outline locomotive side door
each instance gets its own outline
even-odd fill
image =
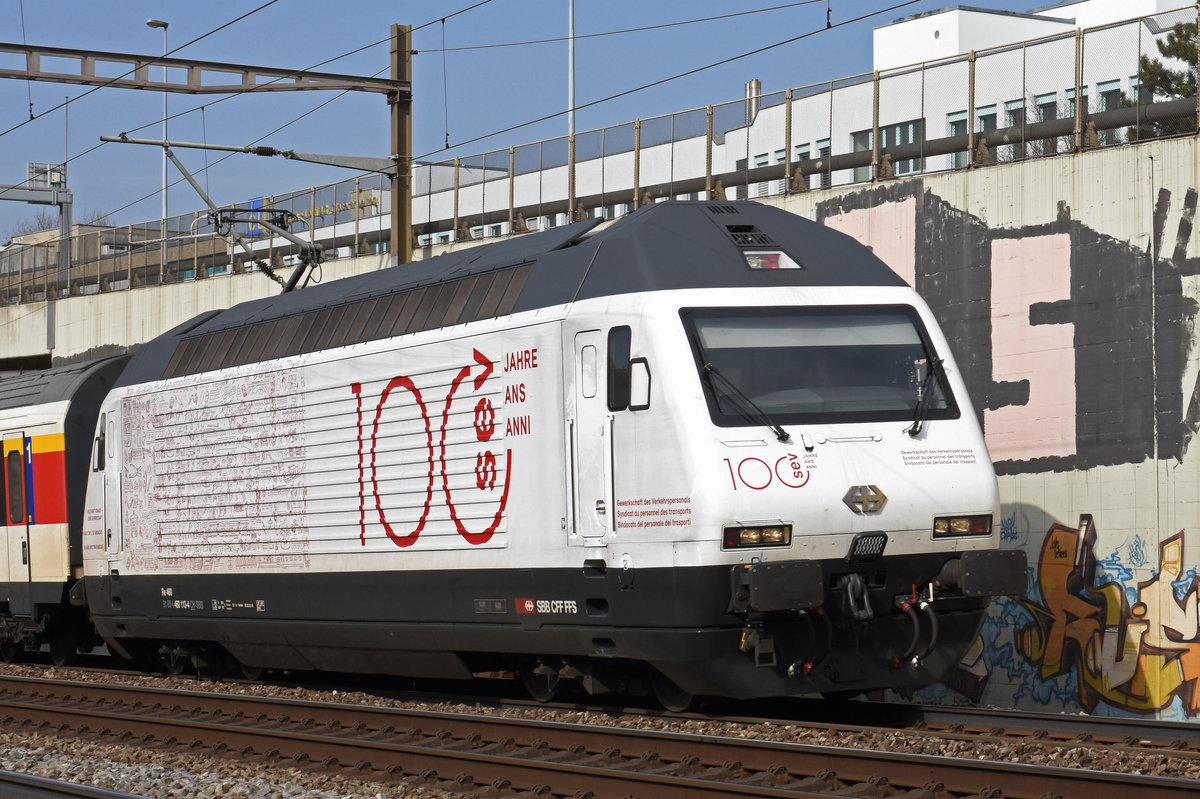
[[[613,415],[608,411],[604,381],[605,339],[602,331],[590,330],[575,334],[574,342],[574,417],[570,425],[574,532],[588,544],[601,542],[612,529],[615,512],[613,496],[613,468],[612,447]]]
[[[13,587],[9,600],[13,616],[32,616],[30,532],[32,487],[32,458],[28,440],[22,430],[3,433],[3,471],[5,506],[3,510],[9,542],[9,578]]]
[[[120,556],[122,547],[121,476],[119,467],[115,459],[114,420],[111,412],[101,414],[95,446],[93,470],[100,472],[103,487],[102,496],[102,514],[105,532],[105,546],[110,562],[110,569],[116,568],[116,561]]]

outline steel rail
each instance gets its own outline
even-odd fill
[[[124,793],[8,771],[0,770],[0,797],[7,799],[145,799],[141,795]]]
[[[589,791],[597,795],[638,794],[663,798],[705,795],[808,796],[858,783],[903,785],[914,789],[936,783],[951,792],[974,795],[1001,788],[1007,798],[1086,794],[1092,799],[1126,798],[1133,791],[1157,797],[1195,796],[1200,784],[1191,780],[845,748],[503,718],[217,694],[77,683],[54,687],[49,680],[0,680],[7,694],[0,703],[7,723],[36,724],[41,731],[74,734],[97,732],[96,724],[148,746],[189,745],[231,750],[245,757],[266,756],[312,762],[347,775],[347,763],[360,779],[384,779],[393,774],[456,774],[456,783],[520,785],[529,790],[547,784],[560,796]],[[643,752],[638,758],[620,752]]]

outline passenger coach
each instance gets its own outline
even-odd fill
[[[81,545],[84,497],[89,469],[88,459],[100,404],[127,359],[120,357],[0,379],[0,439],[2,443],[3,470],[0,486],[4,541],[0,551],[0,655],[11,662],[19,652],[48,644],[55,661],[63,662],[80,646],[90,649],[95,639],[85,608],[70,608],[66,596],[82,576],[83,556]]]

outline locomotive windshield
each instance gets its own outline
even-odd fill
[[[899,306],[838,307],[828,308],[737,308],[684,310],[681,315],[688,331],[714,422],[723,427],[772,423],[854,422],[957,418],[959,412],[915,309]]]

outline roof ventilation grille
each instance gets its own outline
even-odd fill
[[[707,208],[714,214],[738,214],[739,212],[736,206],[730,205],[708,205]]]

